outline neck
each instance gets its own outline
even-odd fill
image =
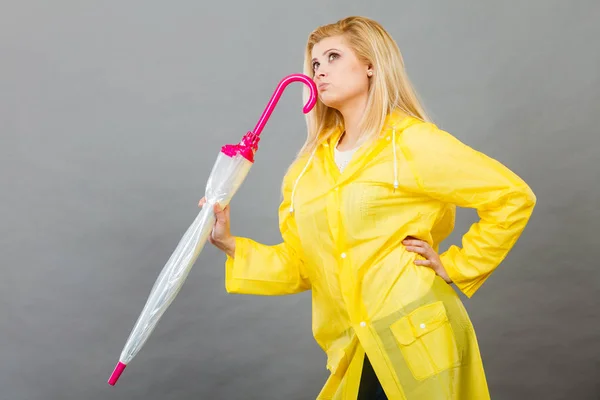
[[[343,117],[344,121],[345,132],[339,143],[339,149],[351,149],[357,144],[361,137],[360,121],[366,109],[367,97],[366,95],[357,98],[347,103],[342,107],[338,108]]]

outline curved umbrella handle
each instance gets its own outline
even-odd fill
[[[257,124],[252,132],[254,135],[259,136],[286,87],[291,83],[297,81],[305,83],[310,88],[310,96],[308,101],[303,108],[303,113],[309,113],[316,103],[317,99],[317,88],[315,83],[309,76],[302,74],[292,74],[285,77],[281,80],[261,116]]]
[[[304,114],[309,113],[315,105],[317,100],[317,88],[315,83],[309,76],[302,74],[292,74],[283,78],[278,85],[253,131],[248,131],[239,144],[229,144],[222,147],[221,152],[230,157],[233,157],[239,154],[251,162],[254,163],[254,155],[258,149],[259,136],[281,96],[285,88],[291,83],[296,81],[300,81],[306,84],[310,90],[310,94],[309,99],[303,109]]]

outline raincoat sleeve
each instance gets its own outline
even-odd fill
[[[226,289],[229,293],[263,295],[284,295],[293,294],[305,291],[311,288],[310,281],[306,273],[300,242],[298,238],[294,217],[290,213],[291,183],[287,175],[283,184],[283,199],[279,208],[279,225],[283,242],[273,246],[265,245],[244,237],[236,237],[234,258],[227,256],[225,278]]]
[[[426,123],[403,133],[401,142],[405,149],[419,188],[431,197],[457,206],[476,209],[480,220],[472,225],[462,239],[462,249],[454,244],[440,256],[443,266],[457,287],[470,299],[507,255],[523,231],[531,215],[536,202],[536,196],[527,184],[518,176],[499,162],[471,148],[453,136],[430,123]]]

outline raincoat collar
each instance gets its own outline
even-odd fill
[[[373,140],[365,142],[357,149],[347,167],[341,173],[334,162],[334,153],[335,147],[343,133],[343,129],[340,127],[336,128],[328,140],[321,145],[324,149],[325,157],[328,171],[334,179],[336,184],[341,184],[352,178],[352,176],[362,168],[370,159],[370,155],[389,145],[392,138],[409,124],[412,119],[404,112],[400,110],[396,110],[389,114],[386,118],[379,136]]]
[[[334,128],[334,132],[330,135],[329,139],[314,149],[294,183],[291,196],[291,204],[289,210],[290,214],[295,212],[295,193],[299,182],[310,165],[318,151],[322,151],[326,169],[328,173],[327,175],[332,181],[332,185],[338,186],[352,179],[353,175],[359,171],[364,165],[370,161],[371,155],[381,150],[392,142],[391,149],[393,153],[394,182],[389,182],[394,184],[394,189],[398,188],[398,180],[396,140],[397,134],[410,125],[419,120],[410,116],[406,113],[400,110],[395,110],[387,116],[384,122],[383,127],[378,137],[373,140],[363,143],[355,153],[343,172],[340,172],[335,163],[334,156],[334,149],[343,132],[341,127]]]
[[[382,132],[380,132],[379,139],[385,138],[385,133],[389,131],[394,128],[400,130],[402,125],[408,122],[410,116],[405,112],[398,109],[393,111],[386,116],[382,129]],[[335,145],[339,140],[343,132],[342,127],[338,127],[333,129],[333,133],[329,136],[328,140],[320,145],[330,147]]]

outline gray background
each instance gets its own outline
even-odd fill
[[[327,375],[325,358],[311,337],[309,293],[283,298],[227,296],[223,283],[223,255],[208,245],[179,295],[146,344],[114,388],[105,383],[161,269],[195,215],[208,173],[222,144],[236,142],[255,124],[280,77],[301,71],[304,42],[313,27],[350,15],[364,15],[380,21],[400,44],[411,78],[436,122],[468,144],[500,160],[524,178],[538,195],[538,204],[523,237],[501,267],[466,306],[476,326],[493,399],[600,399],[599,259],[598,230],[600,195],[598,184],[600,137],[595,119],[600,107],[600,4],[596,1],[385,1],[368,5],[361,1],[248,2],[150,1],[2,1],[0,12],[0,257],[0,400],[77,399],[310,399],[316,396]],[[257,162],[232,205],[233,233],[271,244],[278,243],[277,210],[281,177],[305,137],[300,84],[290,85],[264,131]],[[476,216],[472,211],[460,210],[456,231],[444,246],[457,242]]]

